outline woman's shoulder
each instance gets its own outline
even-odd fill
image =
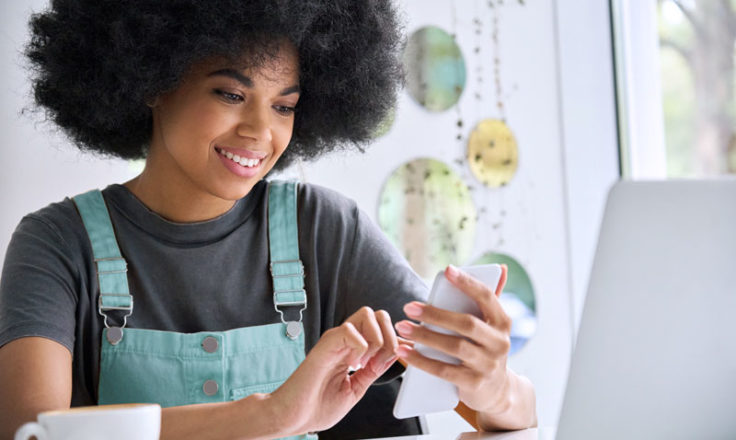
[[[85,246],[87,233],[74,200],[74,196],[68,196],[59,201],[51,203],[37,210],[27,214],[22,218],[16,229],[15,235],[42,238],[50,245],[57,247],[62,246],[66,248]],[[101,191],[103,195],[109,191],[109,187]]]
[[[316,227],[326,230],[344,230],[350,234],[355,230],[357,223],[361,222],[362,214],[356,202],[352,199],[335,190],[320,185],[308,183],[299,183],[299,189],[298,204],[300,223],[306,221],[313,222]]]
[[[24,216],[17,229],[45,230],[49,231],[61,238],[77,230],[82,226],[80,218],[73,201],[69,196],[58,202],[51,203],[46,206]]]
[[[357,208],[356,202],[350,198],[333,189],[316,184],[299,182],[299,202],[305,207],[310,207],[326,209],[340,213],[348,212],[352,214]]]

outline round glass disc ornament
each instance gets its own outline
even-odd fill
[[[498,187],[505,186],[514,176],[518,167],[518,151],[516,139],[510,129],[503,121],[495,119],[485,119],[480,122],[471,133],[468,141],[467,158],[471,171],[480,182],[489,187]]]
[[[378,218],[379,225],[393,243],[402,253],[416,272],[425,279],[430,279],[449,264],[461,265],[465,263],[472,253],[475,238],[476,222],[476,209],[468,187],[457,174],[453,172],[447,164],[433,159],[422,158],[413,160],[398,167],[390,176],[385,183],[380,196]]]
[[[465,61],[459,47],[452,36],[440,28],[432,26],[427,26],[419,29],[411,35],[404,50],[403,59],[406,75],[406,83],[409,94],[420,105],[433,112],[440,112],[448,109],[457,103],[464,90],[466,81],[466,70]]]

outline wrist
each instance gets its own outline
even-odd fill
[[[483,409],[478,411],[479,415],[484,414],[491,416],[500,416],[509,411],[513,405],[513,395],[514,383],[516,378],[514,373],[506,366],[503,379],[493,395],[493,399],[489,399],[488,405]]]
[[[293,435],[294,431],[287,417],[283,417],[282,408],[279,401],[271,394],[259,393],[255,393],[245,398],[234,402],[237,407],[237,413],[241,416],[240,420],[244,427],[244,432],[251,432],[256,434],[256,438],[262,438],[267,439],[285,437]]]
[[[259,394],[258,398],[264,409],[264,414],[261,416],[266,418],[267,423],[273,424],[270,438],[276,438],[298,436],[307,433],[310,427],[309,419],[306,411],[300,411],[299,405],[295,405],[295,399],[287,394],[281,393],[280,388],[270,394]]]
[[[476,419],[478,426],[484,431],[513,430],[524,429],[536,426],[536,399],[533,385],[527,378],[516,374],[511,369],[507,368],[507,378],[503,387],[503,391],[499,393],[497,401],[485,411],[478,411]]]

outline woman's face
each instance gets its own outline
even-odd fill
[[[242,197],[271,170],[290,142],[294,123],[294,109],[299,98],[299,73],[297,53],[292,44],[284,43],[277,56],[256,69],[240,70],[221,60],[211,60],[198,64],[185,76],[177,89],[159,97],[153,105],[153,136],[146,166],[147,172],[158,173],[157,180],[176,196],[186,194],[194,200],[211,197],[232,201]]]

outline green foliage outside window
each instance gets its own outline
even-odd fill
[[[662,86],[668,175],[675,177],[689,177],[736,173],[736,104],[734,97],[736,78],[734,71],[734,49],[736,41],[736,0],[657,0],[658,6]]]

